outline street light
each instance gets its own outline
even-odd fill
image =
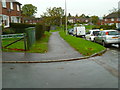
[[[66,21],[65,19],[66,31],[66,36],[67,34],[67,5],[66,0],[65,1],[65,13]]]

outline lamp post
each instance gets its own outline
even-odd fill
[[[65,28],[66,32],[66,36],[68,34],[67,31],[67,5],[66,0],[65,1],[65,22],[66,30]]]

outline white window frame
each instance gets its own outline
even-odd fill
[[[2,16],[0,14],[0,26],[2,26]]]
[[[6,25],[4,26],[5,28],[9,27],[9,16],[5,15],[2,15],[4,25],[6,20]]]
[[[107,21],[107,19],[104,20]]]
[[[17,11],[20,11],[20,8],[18,4],[17,5]]]
[[[6,0],[2,0],[2,7],[6,8]]]
[[[14,5],[13,2],[10,2],[10,9],[14,10],[12,9],[14,9],[13,6]]]
[[[114,18],[111,18],[111,21],[114,21]]]

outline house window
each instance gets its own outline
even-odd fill
[[[112,18],[111,21],[114,21],[114,18]]]
[[[104,20],[107,21],[107,19]]]
[[[20,8],[18,4],[17,7],[17,11],[20,11]]]
[[[120,18],[117,18],[117,21],[120,21]]]
[[[3,15],[3,23],[5,27],[9,27],[9,16]]]
[[[2,16],[0,16],[0,27],[2,24]]]
[[[13,9],[13,2],[10,2],[10,9]]]
[[[2,0],[2,7],[6,8],[6,0]]]
[[[20,17],[12,16],[11,17],[11,22],[14,23],[20,23]]]

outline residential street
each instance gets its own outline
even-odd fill
[[[3,88],[118,88],[118,54],[120,51],[118,51],[118,48],[113,46],[114,47],[110,47],[106,53],[102,56],[98,56],[93,58],[91,58],[84,60],[67,62],[47,63],[41,63],[37,64],[33,63],[29,64],[7,64],[9,63],[3,64],[2,68],[3,72],[2,71],[3,79],[3,83],[2,81]],[[51,36],[49,44],[50,46],[49,52],[46,55],[46,61],[49,56],[49,55],[53,55],[48,59],[55,59],[57,56],[60,60],[60,56],[62,59],[62,57],[67,58],[63,56],[65,55],[69,55],[66,57],[69,57],[71,55],[75,57],[80,57],[81,55],[79,54],[72,48],[59,37],[58,33],[53,33],[53,35]],[[45,55],[38,54],[34,54],[12,53],[3,53],[3,60],[28,60],[45,60]],[[56,46],[56,50],[55,50],[53,45],[50,45],[50,43],[52,43]],[[57,42],[52,41],[53,37],[56,41]],[[12,57],[8,55],[13,55],[13,57]],[[68,46],[65,48],[63,47]],[[64,52],[66,53],[63,54],[63,52]],[[71,51],[72,49],[72,53]]]

